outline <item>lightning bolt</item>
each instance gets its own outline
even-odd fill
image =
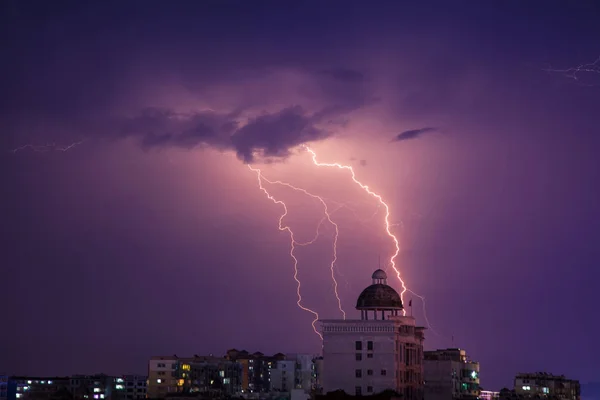
[[[353,168],[350,166],[337,163],[322,163],[317,160],[317,155],[310,147],[303,145],[304,149],[311,154],[313,164],[319,167],[330,167],[350,171],[352,180],[367,193],[378,200],[379,204],[385,208],[385,230],[387,234],[392,240],[395,246],[395,252],[391,257],[389,263],[396,273],[397,277],[401,284],[402,288],[400,295],[402,301],[404,304],[404,294],[408,291],[420,299],[423,307],[423,315],[429,329],[433,331],[437,336],[442,336],[434,330],[429,321],[427,316],[425,302],[425,297],[418,294],[408,288],[407,287],[401,277],[400,271],[396,266],[395,260],[399,254],[400,250],[399,242],[397,238],[391,231],[390,214],[390,210],[387,204],[379,194],[371,190],[368,186],[363,184],[357,179]],[[406,310],[403,308],[403,315],[406,315]]]
[[[600,74],[600,55],[594,62],[582,64],[578,66],[565,69],[559,69],[549,68],[543,69],[547,72],[556,73],[562,73],[568,78],[572,79],[582,86],[586,86],[590,87],[599,85],[595,84],[585,83],[581,80],[581,74],[587,73]]]
[[[399,241],[398,240],[391,230],[390,217],[390,211],[389,207],[382,197],[382,196],[373,191],[366,185],[360,182],[356,177],[354,169],[350,166],[337,163],[322,163],[318,161],[316,153],[308,146],[304,145],[303,147],[310,153],[314,164],[319,167],[329,167],[344,170],[348,170],[351,174],[352,180],[368,194],[376,199],[385,208],[385,229],[387,234],[392,240],[396,249],[390,260],[390,264],[396,273],[397,277],[401,284],[402,290],[400,294],[402,301],[405,293],[408,290],[396,265],[395,261],[400,251]],[[403,310],[403,314],[406,315],[406,310]]]
[[[333,283],[334,293],[338,303],[338,307],[343,316],[343,319],[346,319],[346,313],[343,309],[338,291],[338,283],[335,277],[335,264],[337,261],[337,245],[339,234],[339,227],[332,219],[327,204],[322,197],[313,194],[304,189],[292,185],[286,182],[278,181],[270,181],[262,175],[262,179],[271,184],[276,184],[290,188],[296,191],[300,191],[310,197],[318,200],[323,206],[326,220],[334,227],[335,231],[333,246],[333,257],[330,266],[331,275]],[[318,227],[317,230],[317,234],[313,240],[301,245],[312,244],[318,237]],[[299,245],[301,244],[297,243],[295,244]]]
[[[85,139],[77,142],[74,142],[68,145],[64,146],[57,145],[56,143],[51,143],[44,145],[40,145],[28,144],[20,146],[11,150],[12,153],[16,153],[23,150],[30,149],[35,152],[42,153],[54,150],[54,151],[58,151],[65,152],[81,144],[87,140]]]
[[[290,227],[283,224],[283,219],[287,216],[288,212],[287,206],[283,201],[275,199],[264,186],[262,174],[260,169],[254,168],[250,165],[248,165],[249,169],[257,174],[257,178],[259,189],[264,192],[268,199],[274,203],[282,206],[284,211],[278,221],[278,229],[281,231],[287,231],[290,236],[290,255],[293,260],[294,272],[293,277],[297,284],[297,304],[299,308],[310,313],[315,317],[311,324],[315,333],[323,340],[323,335],[317,330],[316,323],[319,318],[319,314],[317,312],[302,305],[301,287],[301,283],[298,277],[298,260],[295,255],[294,252],[296,244],[294,234]]]

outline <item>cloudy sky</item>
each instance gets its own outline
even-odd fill
[[[493,389],[510,385],[515,372],[545,370],[588,381],[598,376],[600,325],[597,318],[599,195],[600,64],[598,47],[600,8],[592,2],[423,2],[417,5],[392,1],[217,1],[41,2],[8,0],[1,4],[0,163],[4,192],[2,199],[2,291],[4,329],[0,329],[0,370],[15,374],[144,373],[150,355],[222,353],[232,347],[265,352],[320,352],[320,341],[311,328],[312,315],[298,308],[289,234],[277,230],[282,208],[265,197],[250,166],[261,169],[266,179],[285,181],[323,197],[339,229],[335,274],[343,310],[355,318],[355,300],[379,262],[387,269],[395,248],[384,228],[385,209],[352,181],[348,170],[315,166],[302,144],[311,145],[321,162],[352,165],[358,179],[380,194],[390,207],[390,226],[401,246],[396,262],[409,289],[426,298],[427,323],[420,298],[406,292],[418,322],[429,327],[426,348],[461,347],[482,364],[482,386]],[[301,243],[312,240],[319,225],[319,240],[296,251],[303,304],[326,318],[340,318],[329,269],[335,230],[324,218],[320,201],[277,184],[264,186],[289,209],[285,220]],[[587,63],[586,71],[561,71]],[[400,291],[397,278],[388,282]]]

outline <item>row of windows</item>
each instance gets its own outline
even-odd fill
[[[362,378],[362,371],[361,369],[357,369],[356,368],[355,373],[356,378]],[[367,371],[367,376],[372,376],[373,374],[373,370],[369,369]],[[387,375],[387,371],[384,369],[382,369],[381,372],[381,376],[385,376]]]
[[[363,342],[361,341],[356,341],[355,344],[355,348],[357,351],[361,351],[363,348]],[[374,346],[373,341],[368,341],[367,344],[367,349],[368,351],[372,351],[374,350]]]

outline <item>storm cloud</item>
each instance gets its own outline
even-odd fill
[[[239,159],[246,163],[253,163],[257,158],[280,159],[289,156],[291,149],[301,144],[325,139],[336,133],[329,123],[325,128],[321,122],[330,117],[343,115],[349,109],[330,107],[311,113],[300,106],[292,106],[270,113],[265,112],[250,118],[241,118],[239,113],[220,114],[214,111],[206,111],[191,113],[179,113],[169,109],[147,108],[134,117],[120,121],[119,137],[135,137],[145,149],[165,147],[175,147],[189,149],[206,146],[218,149],[235,151]]]

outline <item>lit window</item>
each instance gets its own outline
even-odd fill
[[[52,384],[54,382],[50,380],[49,379],[48,384]]]
[[[45,384],[47,382],[45,381],[41,381],[41,384]]]
[[[124,389],[124,386],[120,384],[117,384],[116,387],[116,389],[120,390]]]
[[[156,381],[158,384],[162,383],[162,380],[161,379],[157,379]]]
[[[228,384],[230,383],[230,379],[228,378],[224,378],[223,381],[224,384]],[[269,380],[270,382],[270,379]]]
[[[476,371],[472,371],[471,374],[471,378],[473,379],[477,379],[477,373]]]
[[[94,399],[98,399],[99,397],[98,393],[97,395],[96,393],[94,396]]]
[[[189,371],[191,370],[191,366],[188,364],[183,364],[182,367],[183,370]]]
[[[116,381],[118,383],[122,383],[125,381],[121,378],[117,378]]]
[[[94,387],[94,393],[98,393],[102,390],[101,389],[96,387],[95,389]]]
[[[549,388],[547,387],[543,387],[542,389],[543,393],[548,394],[549,392]]]
[[[104,394],[100,394],[100,399],[104,399]]]
[[[27,381],[28,384],[32,384],[32,381],[30,380]]]
[[[23,395],[24,394],[18,393],[16,394],[16,398],[21,398]]]

